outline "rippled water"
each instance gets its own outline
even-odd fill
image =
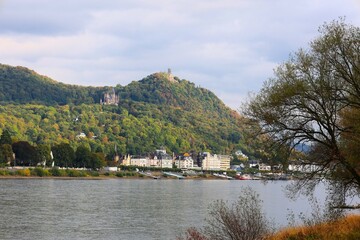
[[[130,180],[120,179],[98,180],[70,180],[48,179],[0,179],[0,239],[129,239],[133,240],[142,239],[174,239],[190,227],[203,227],[203,221],[207,216],[207,209],[210,203],[217,199],[232,201],[236,200],[239,195],[242,186],[250,185],[262,196],[265,211],[278,225],[286,225],[288,209],[293,209],[294,213],[310,211],[307,201],[300,199],[295,203],[284,197],[283,187],[287,182],[278,181],[265,184],[259,181],[195,180]]]

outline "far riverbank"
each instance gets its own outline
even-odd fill
[[[166,175],[161,171],[154,171],[150,173],[144,174],[143,172],[131,171],[119,171],[113,172],[103,171],[81,170],[72,169],[46,168],[12,168],[10,169],[6,168],[2,168],[0,171],[0,179],[24,179],[28,178],[37,179],[49,179],[76,180],[95,180],[118,179],[177,179],[180,177]],[[182,179],[202,180],[221,179],[225,178],[217,177],[211,174],[205,174],[203,173],[190,176],[188,175],[178,175],[183,176]]]

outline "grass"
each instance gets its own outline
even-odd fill
[[[267,240],[330,240],[334,239],[339,240],[356,240],[360,239],[360,215],[350,215],[346,217],[332,222],[324,223],[312,226],[304,226],[287,228],[282,230],[267,238]]]

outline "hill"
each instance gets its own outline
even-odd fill
[[[76,104],[85,103],[90,103],[99,102],[101,95],[104,90],[103,88],[87,87],[72,85],[67,85],[53,80],[45,76],[40,75],[30,69],[20,66],[14,67],[7,65],[0,64],[0,103],[18,103],[22,104],[29,103],[38,103],[46,105],[53,105],[57,104],[62,105],[72,103]]]
[[[7,129],[12,135],[14,139],[26,140],[37,144],[54,144],[66,141],[75,147],[82,144],[86,144],[94,151],[101,149],[107,154],[112,154],[116,145],[118,151],[122,154],[143,154],[151,152],[160,147],[166,147],[168,151],[174,152],[197,151],[209,151],[215,153],[229,153],[239,149],[248,154],[255,153],[245,145],[246,136],[243,128],[242,119],[239,114],[229,108],[211,92],[203,88],[197,87],[192,83],[186,80],[181,80],[166,73],[155,73],[139,81],[135,81],[125,86],[117,85],[114,89],[119,98],[118,105],[100,105],[99,101],[111,87],[86,87],[69,85],[57,82],[47,77],[42,76],[33,71],[23,67],[13,67],[5,65],[0,65],[0,101],[2,105],[0,109],[0,130]]]

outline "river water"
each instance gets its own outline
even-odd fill
[[[207,216],[209,204],[218,199],[222,199],[231,202],[235,201],[240,195],[242,187],[250,186],[259,193],[263,202],[263,208],[266,213],[275,223],[277,227],[286,226],[290,208],[295,214],[302,212],[309,215],[311,208],[305,198],[298,198],[295,202],[285,198],[284,187],[289,182],[285,181],[277,181],[264,183],[260,181],[194,180],[146,180],[142,179],[75,180],[45,179],[0,179],[0,239],[129,239],[133,240],[142,239],[174,239],[191,227],[200,227],[204,225],[204,220]],[[324,192],[319,190],[320,199],[324,199]]]

